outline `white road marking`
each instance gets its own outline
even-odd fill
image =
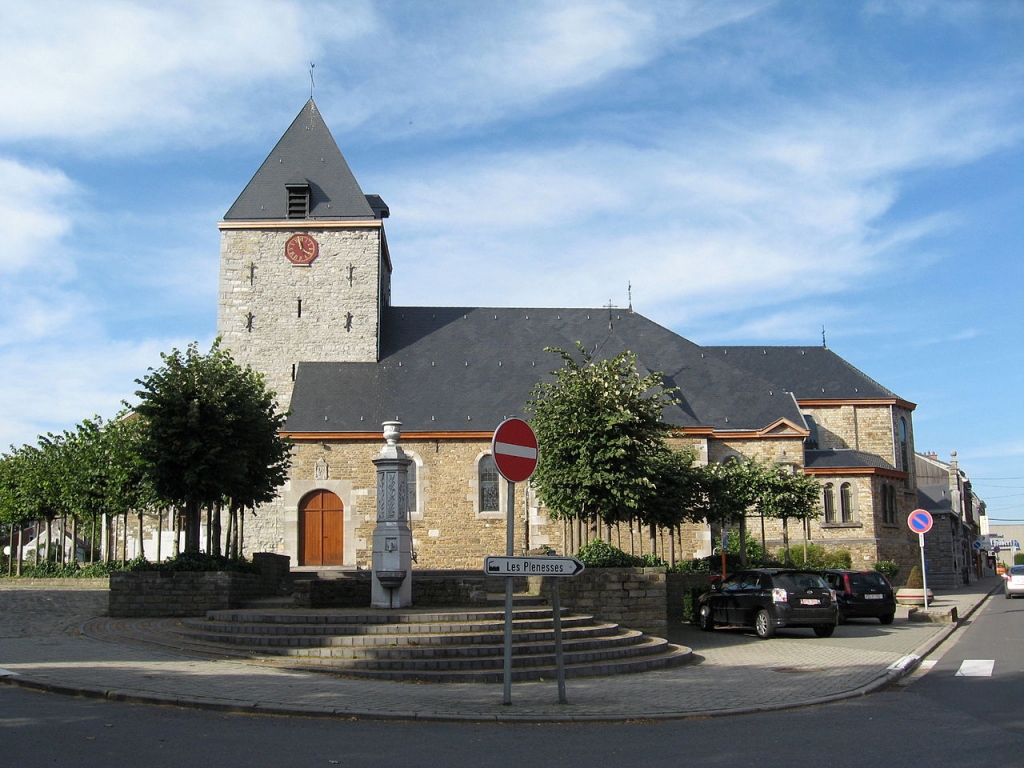
[[[955,676],[972,676],[991,677],[994,666],[994,660],[972,660],[968,659],[963,661]]]

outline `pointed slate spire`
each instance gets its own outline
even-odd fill
[[[314,220],[345,219],[373,219],[380,215],[367,200],[325,123],[314,101],[310,99],[226,214],[224,220],[284,220],[289,218],[289,190],[308,186],[309,200],[305,218]]]

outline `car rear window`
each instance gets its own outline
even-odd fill
[[[806,573],[780,573],[773,576],[774,585],[789,591],[799,591],[811,588],[828,588],[823,578],[816,574]]]
[[[1009,573],[1013,575],[1024,575],[1024,565],[1016,565],[1011,567]]]
[[[860,589],[884,587],[888,586],[884,576],[878,573],[869,572],[867,573],[850,573],[851,588],[860,588]]]

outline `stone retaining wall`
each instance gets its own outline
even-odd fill
[[[637,629],[649,634],[665,637],[668,626],[668,595],[666,569],[662,567],[644,568],[599,568],[589,569],[574,577],[559,579],[560,601],[562,608],[593,615],[631,629]],[[544,578],[540,588],[542,594],[549,598],[553,578]]]
[[[118,572],[110,576],[109,616],[115,617],[147,617],[202,616],[206,611],[241,607],[248,600],[280,593],[287,572],[287,557],[262,553],[253,556],[262,569],[262,575],[219,572]],[[654,635],[665,637],[670,622],[682,621],[687,596],[707,584],[708,574],[667,574],[664,568],[592,568],[575,577],[558,579],[562,609],[588,614]],[[505,578],[486,575],[480,570],[413,570],[413,607],[453,607],[481,605],[504,596]],[[339,574],[334,578],[304,579],[292,573],[292,595],[296,608],[367,608],[370,602],[371,574],[368,570]],[[513,589],[516,594],[538,594],[550,600],[553,577],[523,577],[514,579]]]
[[[433,607],[481,605],[487,602],[489,595],[504,594],[505,586],[503,577],[487,576],[478,570],[443,570],[439,571],[413,570],[412,575],[412,607]],[[351,608],[368,607],[371,595],[371,574],[368,570],[341,574],[335,578],[323,579],[295,580],[293,593],[296,607],[311,608],[342,607]],[[531,586],[527,578],[515,579],[514,591],[518,593],[528,592]]]
[[[143,572],[114,572],[110,577],[109,612],[110,617],[149,617],[202,616],[206,611],[236,607],[246,600],[263,594],[263,580],[259,575],[223,572],[177,572],[147,571]]]

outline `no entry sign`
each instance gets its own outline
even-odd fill
[[[538,447],[536,436],[529,424],[519,418],[511,418],[502,422],[495,431],[492,440],[492,452],[498,472],[510,483],[525,481],[532,475],[537,465]]]

